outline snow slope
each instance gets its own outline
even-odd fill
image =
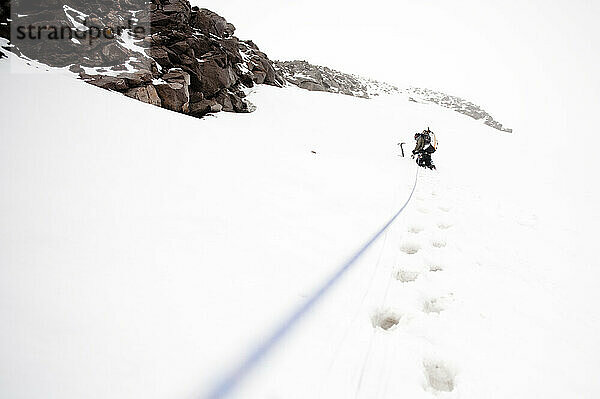
[[[426,398],[435,395],[446,398],[592,398],[600,395],[597,293],[598,266],[585,234],[593,231],[577,223],[591,208],[566,209],[555,177],[544,173],[543,161],[514,162],[529,153],[522,138],[499,133],[467,117],[430,105],[410,103],[398,96],[367,100],[290,88],[261,87],[249,96],[259,109],[248,115],[222,114],[202,121],[156,108],[53,73],[22,75],[9,73],[9,62],[0,61],[0,84],[3,90],[0,148],[0,396],[4,398],[199,398],[230,368],[397,210],[409,194],[417,170],[411,159],[399,157],[398,141],[412,143],[412,134],[428,125],[437,133],[441,150],[435,154],[438,172],[420,171],[415,198],[400,218],[302,324],[235,392],[239,398]]]

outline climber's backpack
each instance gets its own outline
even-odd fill
[[[423,136],[425,144],[425,150],[430,153],[436,152],[438,143],[435,134],[431,131],[426,132],[428,133],[423,134]]]

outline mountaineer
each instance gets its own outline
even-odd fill
[[[431,156],[437,149],[437,140],[434,133],[428,128],[421,133],[416,133],[414,137],[416,141],[416,146],[412,153],[412,158],[417,157],[417,161],[416,161],[419,166],[424,167],[431,169],[436,169],[435,165],[433,164]]]

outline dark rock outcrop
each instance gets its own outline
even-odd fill
[[[127,96],[149,104],[155,105],[160,107],[162,104],[161,98],[159,96],[155,86],[150,85],[132,88],[125,92]]]
[[[229,37],[233,36],[235,29],[234,25],[227,22],[224,18],[209,10],[205,9],[200,9],[196,15],[193,24],[202,31],[219,37]]]
[[[12,0],[13,14],[19,14],[2,32],[2,36],[10,39],[10,24],[26,27],[34,26],[34,33],[42,32],[43,40],[13,40],[12,52],[54,67],[67,67],[87,82],[102,88],[120,92],[132,98],[178,112],[199,116],[212,112],[250,112],[255,108],[245,100],[244,89],[259,84],[283,86],[285,81],[265,54],[251,41],[241,40],[234,36],[235,27],[224,18],[209,10],[191,6],[188,0],[152,0],[151,4],[140,0],[95,0],[86,3],[70,0],[33,3],[22,0]],[[57,35],[66,29],[67,34],[59,40],[49,40],[53,29]],[[3,6],[0,16],[8,15],[7,0],[0,0]],[[90,38],[93,32],[103,32],[99,37]],[[16,39],[15,29],[11,38]]]
[[[162,107],[178,112],[189,113],[189,98],[190,75],[187,73],[179,69],[172,69],[161,77],[166,82],[153,85],[155,88],[161,101]]]

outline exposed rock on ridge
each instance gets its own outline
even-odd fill
[[[283,76],[287,82],[307,90],[337,93],[364,98],[370,98],[384,94],[402,94],[407,96],[410,101],[425,103],[433,103],[443,107],[448,108],[477,120],[482,120],[484,124],[500,131],[512,133],[512,129],[506,128],[483,109],[473,103],[458,97],[427,89],[410,88],[400,89],[390,84],[345,73],[321,66],[314,65],[304,61],[275,61],[275,67]]]
[[[503,132],[512,133],[512,129],[504,127],[502,123],[496,121],[493,117],[480,107],[462,98],[435,91],[429,89],[411,88],[400,90],[409,96],[409,100],[417,102],[434,103],[443,107],[448,108],[477,120],[482,120],[484,124]]]
[[[320,91],[336,93],[354,96],[364,98],[369,98],[383,94],[392,94],[398,92],[398,88],[389,84],[345,73],[325,67],[311,64],[305,61],[274,61],[275,67],[284,77],[286,81],[301,88],[312,91]]]

